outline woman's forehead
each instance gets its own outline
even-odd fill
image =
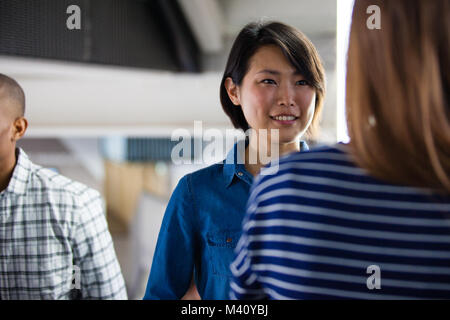
[[[299,73],[297,69],[293,66],[285,56],[280,48],[274,45],[267,45],[259,48],[251,58],[249,62],[249,72],[256,74],[262,73],[266,73],[275,75],[283,73],[295,74]]]

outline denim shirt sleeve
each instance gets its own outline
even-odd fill
[[[192,278],[194,266],[194,243],[193,220],[194,216],[192,198],[188,186],[187,176],[185,176],[179,182],[173,193],[166,209],[159,234],[145,295],[143,300],[158,299],[181,299],[188,289]]]

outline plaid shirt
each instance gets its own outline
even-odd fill
[[[124,282],[114,249],[112,239],[108,230],[101,197],[98,192],[49,170],[33,164],[21,149],[16,149],[18,160],[8,187],[0,193],[0,299],[127,299]]]

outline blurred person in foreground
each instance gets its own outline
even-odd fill
[[[230,272],[229,266],[234,256],[234,249],[241,234],[241,226],[253,178],[265,164],[260,161],[262,154],[276,159],[280,155],[307,150],[307,145],[302,139],[307,132],[312,133],[318,124],[322,107],[325,89],[325,78],[322,64],[316,48],[305,35],[293,27],[277,22],[250,23],[242,29],[232,47],[220,86],[220,95],[222,106],[236,128],[249,133],[249,137],[235,144],[224,161],[187,175],[181,179],[171,197],[163,219],[144,299],[228,299]],[[257,155],[258,161],[251,162],[251,154]],[[189,286],[194,275],[195,286]]]
[[[98,192],[49,170],[32,163],[22,149],[16,147],[16,143],[25,133],[28,123],[24,116],[25,108],[25,95],[19,84],[8,76],[0,74],[0,300],[37,299],[127,299],[124,282],[104,215],[103,202]]]
[[[281,161],[278,174],[259,177],[253,186],[244,223],[244,231],[237,247],[235,260],[232,264],[231,298],[246,299],[383,299],[450,299],[450,72],[450,0],[356,0],[354,5],[347,66],[347,122],[351,140],[349,144],[339,144],[289,156]],[[381,10],[381,30],[366,28],[367,7],[377,5]]]

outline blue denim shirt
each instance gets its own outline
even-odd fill
[[[242,155],[238,152],[238,144],[246,141],[240,141],[234,145],[233,149],[229,152],[225,161],[184,176],[179,182],[172,195],[165,212],[158,239],[144,299],[181,299],[188,289],[193,275],[201,298],[219,300],[228,299],[229,289],[229,280],[231,273],[229,266],[234,259],[234,249],[241,235],[242,223],[253,177],[244,167]],[[301,150],[307,150],[307,144],[301,141]]]

